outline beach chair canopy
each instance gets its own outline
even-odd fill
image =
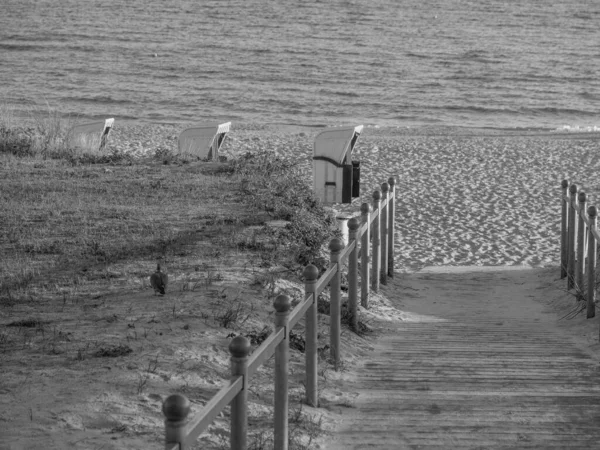
[[[102,150],[105,146],[108,136],[114,124],[114,118],[109,118],[104,121],[100,121],[77,125],[75,126],[69,131],[67,140],[70,147],[74,147],[88,149],[97,149]]]
[[[180,153],[186,153],[195,155],[202,159],[217,159],[218,155],[218,151],[222,144],[226,135],[230,131],[231,121],[224,123],[220,123],[204,124],[199,126],[186,129],[181,132],[178,141],[178,148]]]
[[[342,127],[326,129],[320,133],[315,137],[313,159],[327,161],[338,167],[349,164],[351,160],[350,156],[358,138],[362,131],[363,125],[352,127]]]

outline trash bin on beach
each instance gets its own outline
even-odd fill
[[[353,127],[340,127],[327,129],[315,136],[313,159],[313,174],[314,190],[317,197],[321,199],[324,204],[345,203],[351,203],[353,198],[360,197],[360,161],[352,161],[351,155],[364,126],[360,125]]]
[[[72,148],[79,148],[87,150],[103,150],[114,123],[114,118],[109,118],[104,121],[100,121],[77,125],[69,130],[67,137],[68,146]]]
[[[222,123],[206,124],[186,129],[179,134],[178,145],[179,154],[190,154],[199,158],[204,159],[218,161],[219,157],[218,153],[226,135],[230,131],[231,122]]]

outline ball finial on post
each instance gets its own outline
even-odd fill
[[[390,178],[389,176],[388,183],[391,188],[393,188],[395,186],[396,182],[396,178],[392,176]]]
[[[173,394],[168,397],[163,403],[162,407],[162,411],[168,421],[174,422],[181,421],[185,420],[189,414],[191,408],[191,404],[189,400],[184,395],[178,394]]]
[[[303,272],[304,277],[306,281],[312,281],[317,280],[319,272],[317,267],[311,264],[310,264],[305,267],[305,268]]]
[[[593,205],[588,208],[588,215],[591,217],[596,217],[597,215],[597,207],[594,205]]]
[[[381,189],[384,194],[388,192],[389,190],[389,184],[386,182],[385,182],[381,184]]]
[[[278,313],[282,313],[288,311],[290,311],[289,310],[291,306],[291,302],[289,296],[284,294],[279,294],[276,298],[273,304],[274,308]]]
[[[375,190],[372,195],[374,200],[379,201],[381,200],[382,194],[381,196],[381,191],[377,190]]]
[[[569,192],[572,194],[576,194],[578,191],[578,186],[576,184],[572,184],[569,189]]]
[[[363,202],[365,203],[362,203],[360,208],[361,214],[365,215],[366,214],[371,212],[372,210],[371,206],[369,203]]]
[[[578,195],[578,200],[581,204],[582,201],[584,204],[587,200],[586,193],[584,191],[580,191]]]
[[[337,238],[334,238],[330,241],[329,246],[329,250],[333,253],[339,253],[344,247],[343,241]]]
[[[231,356],[237,358],[243,358],[249,355],[251,347],[250,341],[246,337],[242,336],[235,336],[231,341],[228,346]]]
[[[561,181],[561,186],[563,189],[567,189],[569,186],[569,181],[567,179],[563,179],[562,183]]]
[[[352,217],[348,222],[348,227],[350,231],[355,231],[359,228],[360,224],[359,220],[355,217]]]

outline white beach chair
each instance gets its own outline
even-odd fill
[[[100,121],[91,123],[83,124],[75,126],[69,131],[67,139],[68,145],[73,148],[79,148],[89,150],[93,149],[102,151],[105,147],[108,136],[114,124],[114,118],[109,118],[104,121]]]
[[[359,162],[351,160],[351,154],[364,126],[360,125],[355,127],[342,127],[326,129],[315,137],[313,159],[313,174],[314,190],[317,197],[321,199],[324,204],[343,203],[351,203],[352,199],[359,196],[359,185],[360,173]]]
[[[181,132],[178,141],[179,154],[188,154],[196,156],[201,159],[218,161],[219,157],[218,153],[226,135],[230,131],[231,122],[227,122],[221,124],[217,123],[211,124],[206,124],[186,129]]]

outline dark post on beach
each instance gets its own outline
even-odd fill
[[[569,216],[568,237],[568,279],[567,288],[572,289],[575,284],[576,245],[577,233],[576,227],[577,225],[577,211],[576,211],[578,187],[576,184],[572,184],[569,189],[570,195],[570,205]]]
[[[372,235],[373,233],[372,242],[372,288],[375,293],[379,292],[380,280],[380,252],[381,248],[380,241],[380,228],[381,214],[380,209],[381,193],[378,189],[373,194],[373,212],[375,216],[372,223]]]
[[[289,296],[281,294],[274,301],[275,315],[275,330],[284,329],[285,335],[283,339],[277,346],[275,350],[274,397],[274,445],[276,449],[288,450],[288,406],[289,402],[288,393],[289,346],[289,334],[288,323],[290,312],[291,302]]]
[[[361,238],[361,304],[364,308],[368,308],[370,284],[370,225],[371,209],[369,203],[362,203],[361,208],[361,217],[363,226],[366,226],[365,230]]]
[[[242,375],[243,379],[243,389],[235,396],[230,405],[231,411],[231,416],[230,425],[231,437],[230,441],[232,450],[245,450],[247,447],[247,431],[248,427],[247,408],[248,386],[248,355],[251,348],[249,340],[243,336],[237,336],[229,343],[229,349],[231,356],[231,379],[233,380]]]
[[[162,410],[165,417],[165,449],[167,450],[171,449],[177,443],[181,449],[185,449],[183,443],[186,436],[186,431],[185,426],[191,407],[190,401],[184,396],[180,394],[172,394],[164,402],[162,406]]]
[[[339,256],[344,246],[340,239],[335,238],[330,241],[329,247],[330,251],[330,267],[336,266],[336,272],[330,282],[330,355],[334,362],[334,368],[337,372],[340,360],[340,353],[341,315],[341,292],[340,288],[341,282],[341,271],[339,263]]]
[[[578,290],[583,297],[583,285],[585,266],[585,256],[584,250],[586,238],[586,225],[582,216],[586,216],[586,208],[587,198],[584,191],[580,191],[578,194],[579,212],[577,239],[577,260],[576,269],[577,277],[576,281]]]
[[[561,279],[565,278],[568,274],[567,270],[568,262],[568,223],[569,211],[568,192],[569,184],[568,180],[564,179],[561,184],[562,188],[562,198],[561,202],[562,206],[561,223]]]
[[[318,407],[318,354],[317,350],[318,316],[316,301],[316,285],[318,278],[318,269],[313,265],[309,265],[304,269],[305,289],[305,295],[312,295],[312,303],[305,314],[306,333],[305,342],[306,386],[306,398],[307,404],[314,407]]]
[[[393,278],[394,274],[394,254],[395,232],[395,187],[396,181],[395,177],[390,177],[388,180],[389,187],[388,216],[388,232],[389,236],[388,241],[388,264],[387,273],[389,277]]]
[[[360,224],[357,218],[354,217],[348,221],[349,235],[349,243],[354,242],[354,247],[350,252],[348,264],[348,305],[351,317],[351,327],[356,333],[358,330],[358,250],[358,244],[357,235]]]
[[[596,281],[597,251],[597,241],[594,234],[597,228],[597,210],[596,206],[590,206],[588,209],[588,213],[590,224],[588,234],[588,259],[587,270],[588,275],[587,298],[587,318],[591,318],[595,316]]]
[[[389,188],[389,184],[386,182],[381,184],[381,188],[383,204],[380,213],[381,217],[380,224],[381,246],[381,266],[380,270],[381,284],[386,285],[387,283],[388,259],[388,216]]]

